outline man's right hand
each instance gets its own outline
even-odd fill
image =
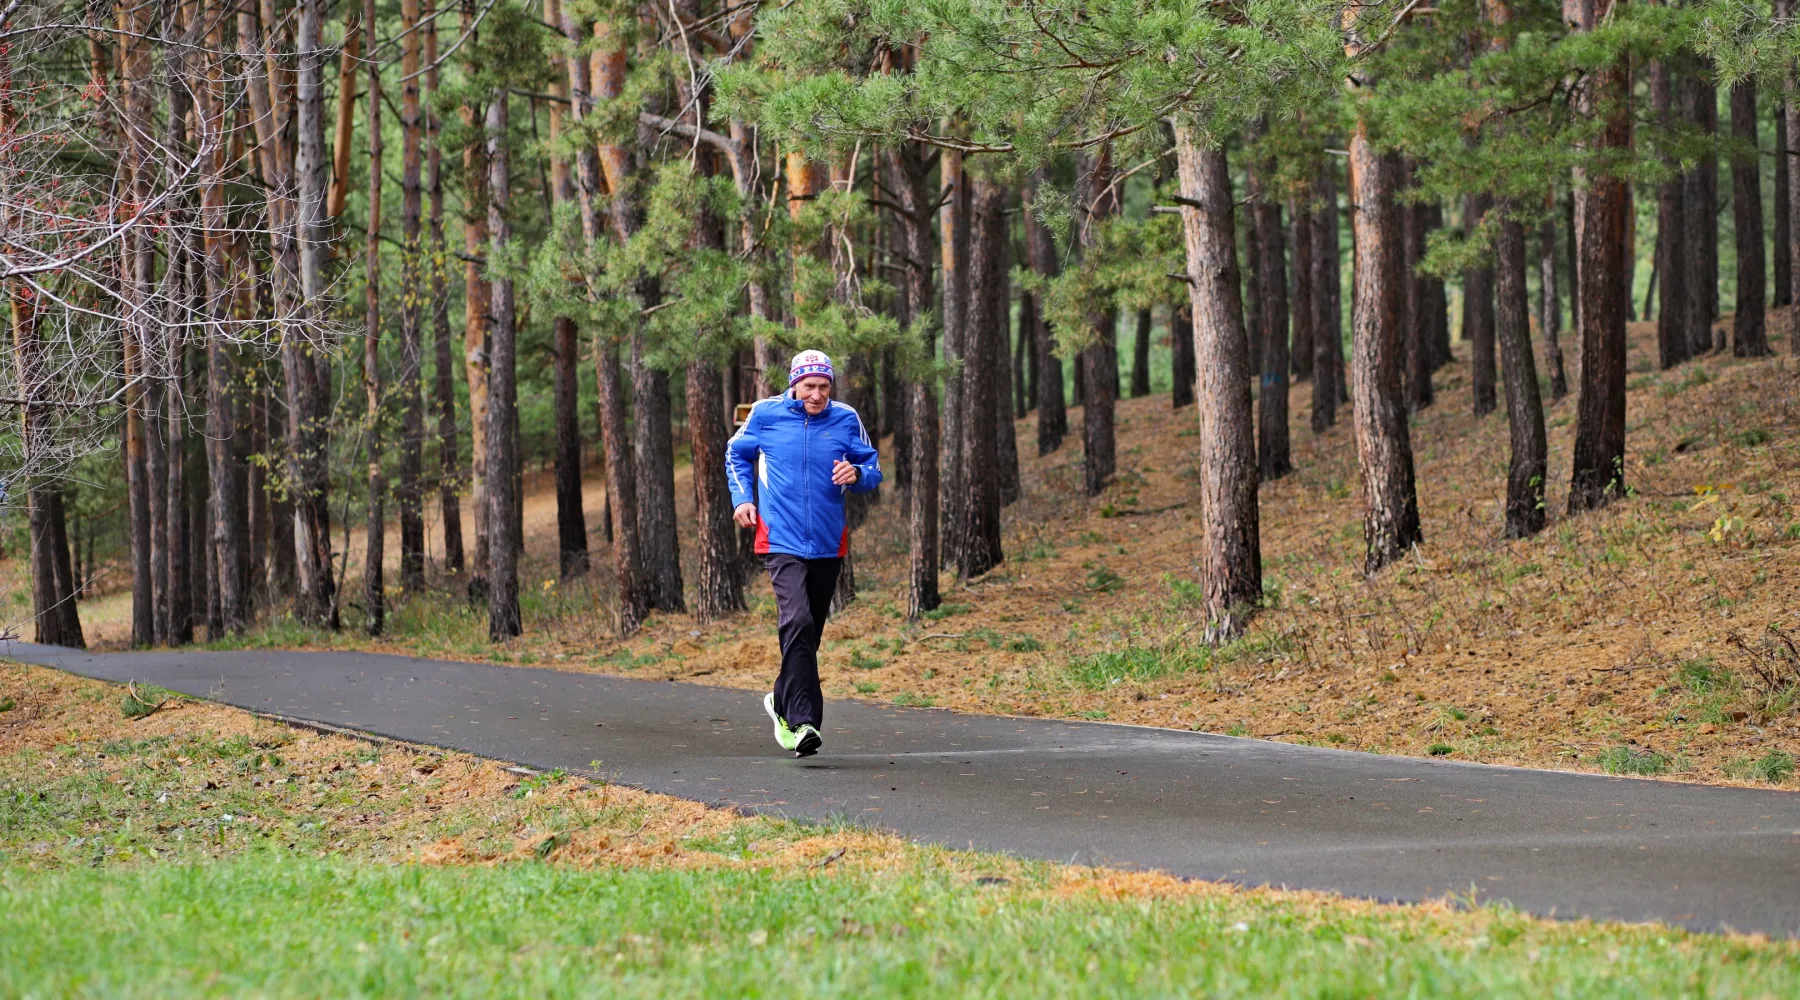
[[[744,528],[752,528],[756,523],[757,519],[756,508],[753,503],[743,503],[734,508],[733,519],[738,526]]]

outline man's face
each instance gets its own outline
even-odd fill
[[[812,375],[803,378],[794,385],[795,396],[802,401],[807,413],[816,415],[824,411],[829,403],[833,384],[831,379],[822,376]]]

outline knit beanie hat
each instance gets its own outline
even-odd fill
[[[822,376],[835,382],[835,375],[831,359],[822,352],[815,350],[805,350],[795,355],[790,362],[790,375],[788,384],[790,388],[803,378],[810,376]]]

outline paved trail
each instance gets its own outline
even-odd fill
[[[825,753],[799,762],[774,747],[757,692],[557,671],[353,653],[94,653],[11,642],[0,655],[106,679],[144,681],[241,707],[551,768],[591,774],[590,761],[621,782],[688,798],[806,817],[848,815],[915,838],[1057,860],[1163,870],[1185,876],[1326,890],[1379,899],[1410,900],[1470,892],[1540,914],[1670,922],[1704,930],[1724,927],[1800,936],[1800,795],[1382,756],[1203,734],[1116,725],[973,716],[841,701],[828,704]]]

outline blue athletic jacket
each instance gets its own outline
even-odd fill
[[[810,559],[842,557],[848,552],[848,533],[843,498],[845,491],[862,493],[874,490],[882,479],[877,453],[855,409],[834,399],[818,416],[806,414],[803,402],[786,394],[757,401],[744,424],[727,444],[725,462],[734,508],[744,503],[758,502],[755,552],[784,553]],[[859,468],[860,479],[848,488],[831,483],[833,460],[846,460]]]

